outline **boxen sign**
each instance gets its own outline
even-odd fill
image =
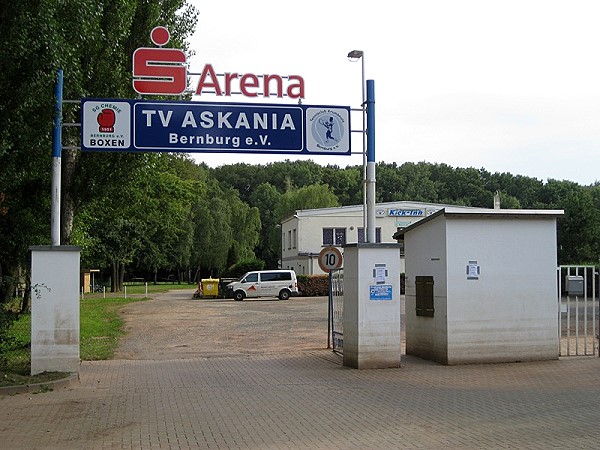
[[[106,99],[82,99],[82,150],[93,151],[155,151],[178,152],[231,152],[264,153],[350,154],[350,108],[337,106],[287,105],[193,102],[146,101]]]

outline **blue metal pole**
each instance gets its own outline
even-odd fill
[[[376,243],[375,210],[375,185],[376,181],[375,174],[375,103],[374,80],[367,80],[367,97],[366,101],[367,115],[367,178],[366,183],[367,205],[367,237],[366,242],[372,243]]]
[[[51,218],[51,238],[53,246],[60,246],[60,210],[61,188],[61,164],[62,142],[62,115],[63,93],[63,72],[60,68],[57,73],[57,81],[54,89],[55,101],[53,139],[52,156],[52,195]]]

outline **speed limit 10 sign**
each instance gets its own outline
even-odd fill
[[[318,262],[320,267],[324,272],[328,273],[335,269],[342,267],[342,255],[340,251],[335,247],[325,247],[320,251]]]

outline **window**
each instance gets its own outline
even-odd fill
[[[333,232],[334,230],[330,228],[323,228],[323,245],[333,245]]]
[[[263,272],[265,273],[261,273],[261,282],[272,281],[285,281],[290,280],[292,279],[291,274],[290,272]]]
[[[245,277],[245,279],[241,281],[243,282],[246,283],[253,283],[258,282],[258,273],[252,273]]]
[[[337,246],[341,246],[346,244],[346,229],[344,228],[336,228],[335,231],[335,245]]]
[[[292,248],[295,249],[297,248],[297,231],[298,230],[294,229],[292,231]]]
[[[288,232],[288,250],[291,250],[292,237],[291,236],[292,233],[290,229]]]
[[[323,245],[330,245],[341,246],[346,244],[346,228],[323,228]]]
[[[364,228],[360,227],[362,228],[358,228],[358,243],[364,243],[365,241],[365,233]],[[376,237],[376,243],[381,243],[381,227],[376,227],[375,231]]]

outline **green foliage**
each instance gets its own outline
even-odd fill
[[[12,350],[15,346],[16,339],[10,329],[12,324],[16,320],[16,315],[11,311],[6,310],[4,307],[0,307],[0,369],[5,369],[8,363],[8,352]]]
[[[264,270],[264,261],[256,259],[251,259],[247,260],[240,261],[233,265],[223,272],[223,277],[228,278],[238,278],[242,276],[249,271]]]
[[[277,206],[276,211],[278,217],[283,218],[292,214],[299,209],[312,209],[339,206],[338,198],[327,185],[319,184],[314,184],[297,188],[291,187],[288,191],[283,194]]]
[[[78,99],[86,96],[127,98],[134,95],[131,83],[131,60],[134,49],[148,44],[150,30],[157,25],[166,25],[172,33],[171,45],[185,48],[185,38],[194,31],[197,12],[183,0],[158,0],[150,2],[131,0],[100,1],[82,0],[43,0],[35,2],[18,2],[3,5],[0,15],[0,59],[2,63],[0,74],[0,113],[4,118],[0,123],[0,232],[4,242],[0,249],[0,276],[13,275],[28,265],[28,246],[50,243],[50,194],[52,132],[54,109],[54,88],[58,68],[64,71],[64,99]],[[71,243],[71,232],[75,213],[101,204],[106,191],[128,185],[137,167],[144,166],[149,158],[139,154],[82,154],[78,151],[64,149],[62,157],[63,229],[61,233],[63,245]],[[66,127],[63,131],[63,145],[78,145],[78,130]],[[65,122],[78,122],[78,108],[65,103],[63,111]],[[95,238],[86,225],[78,231],[78,239]],[[8,292],[0,292],[0,302],[8,300]],[[97,247],[97,241],[87,246],[87,250]]]
[[[329,275],[297,275],[298,283],[298,288],[300,292],[300,295],[309,297],[316,296],[329,296]]]
[[[261,229],[258,244],[255,249],[255,253],[264,261],[267,267],[277,267],[279,256],[281,253],[281,231],[280,224],[281,218],[277,215],[276,210],[282,196],[275,186],[267,182],[257,186],[252,193],[249,200],[251,206],[257,208],[260,214]]]

